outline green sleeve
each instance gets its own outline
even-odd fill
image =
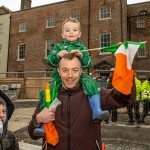
[[[61,50],[61,48],[59,44],[56,44],[52,50],[51,50],[46,59],[46,63],[51,67],[53,68],[57,68],[58,67],[58,63],[60,59],[61,58],[57,57],[57,55]]]
[[[87,48],[83,46],[80,48],[80,49],[83,55],[81,59],[79,60],[81,60],[82,68],[85,69],[90,68],[92,65],[92,59],[90,55],[89,56],[89,52],[82,52],[82,50],[86,50]]]

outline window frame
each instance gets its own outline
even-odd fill
[[[28,31],[27,30],[27,23],[25,22],[20,22],[19,25],[19,33],[24,32]]]
[[[47,17],[46,24],[46,28],[54,28],[56,24],[55,17],[54,17],[50,16],[52,17]],[[49,20],[50,19],[52,20]]]
[[[46,39],[45,53],[45,58],[43,59],[46,59],[49,53],[53,48],[55,44],[55,41],[50,39]]]
[[[102,33],[100,33],[100,48],[106,47],[111,45],[111,32],[102,32]],[[107,37],[104,37],[104,39],[103,40],[104,42],[102,43],[102,35],[106,36],[106,34],[109,34],[109,42],[107,42],[107,43],[105,42],[107,39],[105,40],[105,38],[107,38]],[[100,50],[100,52],[99,55],[106,55],[106,54],[111,54],[111,52],[103,52]],[[104,44],[102,45],[102,44]],[[105,45],[105,46],[104,46]]]
[[[25,60],[25,51],[26,51],[26,44],[25,43],[20,43],[18,44],[18,58],[17,59],[18,61]],[[22,52],[21,52],[21,49],[20,48],[21,48],[21,46],[23,46],[24,45],[24,47],[22,47],[22,48],[24,48],[24,49],[22,49]],[[22,53],[23,56],[22,56],[22,58],[20,57],[21,54]],[[23,57],[24,56],[24,57]]]
[[[137,57],[140,58],[146,58],[147,57],[146,54],[146,48],[139,48],[138,52],[137,53]],[[142,54],[143,52],[143,56]]]
[[[80,20],[80,12],[75,12],[70,14],[70,18],[74,18],[78,20],[79,22]]]
[[[104,8],[100,8],[99,11],[99,20],[104,20],[111,19],[111,8],[110,7],[106,7]],[[105,11],[107,12],[102,12],[102,10]],[[109,8],[109,12],[108,11]],[[103,18],[102,16],[103,14]],[[109,17],[108,15],[109,14]],[[105,16],[106,16],[106,17],[105,18]]]
[[[137,21],[137,28],[145,28],[145,22],[144,18],[138,18]]]

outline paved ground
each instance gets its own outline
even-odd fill
[[[29,136],[27,131],[27,127],[35,108],[38,101],[39,100],[15,100],[14,103],[16,108],[12,117],[10,121],[9,122],[9,130],[13,131],[18,139],[19,140],[20,150],[41,150],[41,140],[37,141],[35,141],[31,140]],[[137,141],[126,140],[120,139],[113,139],[103,138],[103,140],[106,144],[106,150],[150,150],[150,146],[148,143],[144,142],[140,142],[140,137],[137,137]],[[124,122],[121,123],[124,123],[119,125],[121,126],[125,126],[125,122],[127,119],[122,113],[121,116],[118,117],[120,121],[123,120]],[[150,120],[149,118],[148,122]],[[124,132],[123,130],[122,134]],[[117,129],[117,126],[116,127]]]

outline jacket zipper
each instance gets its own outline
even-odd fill
[[[68,150],[71,150],[70,143],[70,100],[71,92],[68,92],[68,107],[67,105],[68,109]]]

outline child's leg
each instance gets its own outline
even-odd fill
[[[107,120],[110,116],[110,114],[108,110],[104,110],[104,112],[101,108],[101,103],[100,94],[98,90],[97,82],[94,79],[87,75],[83,73],[82,72],[80,79],[80,80],[82,84],[83,88],[88,96],[89,101],[92,111],[93,114],[92,115],[93,120],[97,119],[100,120]]]
[[[33,131],[33,135],[36,136],[41,137],[45,137],[44,126],[44,124],[41,124],[43,125],[39,128],[37,128]]]

